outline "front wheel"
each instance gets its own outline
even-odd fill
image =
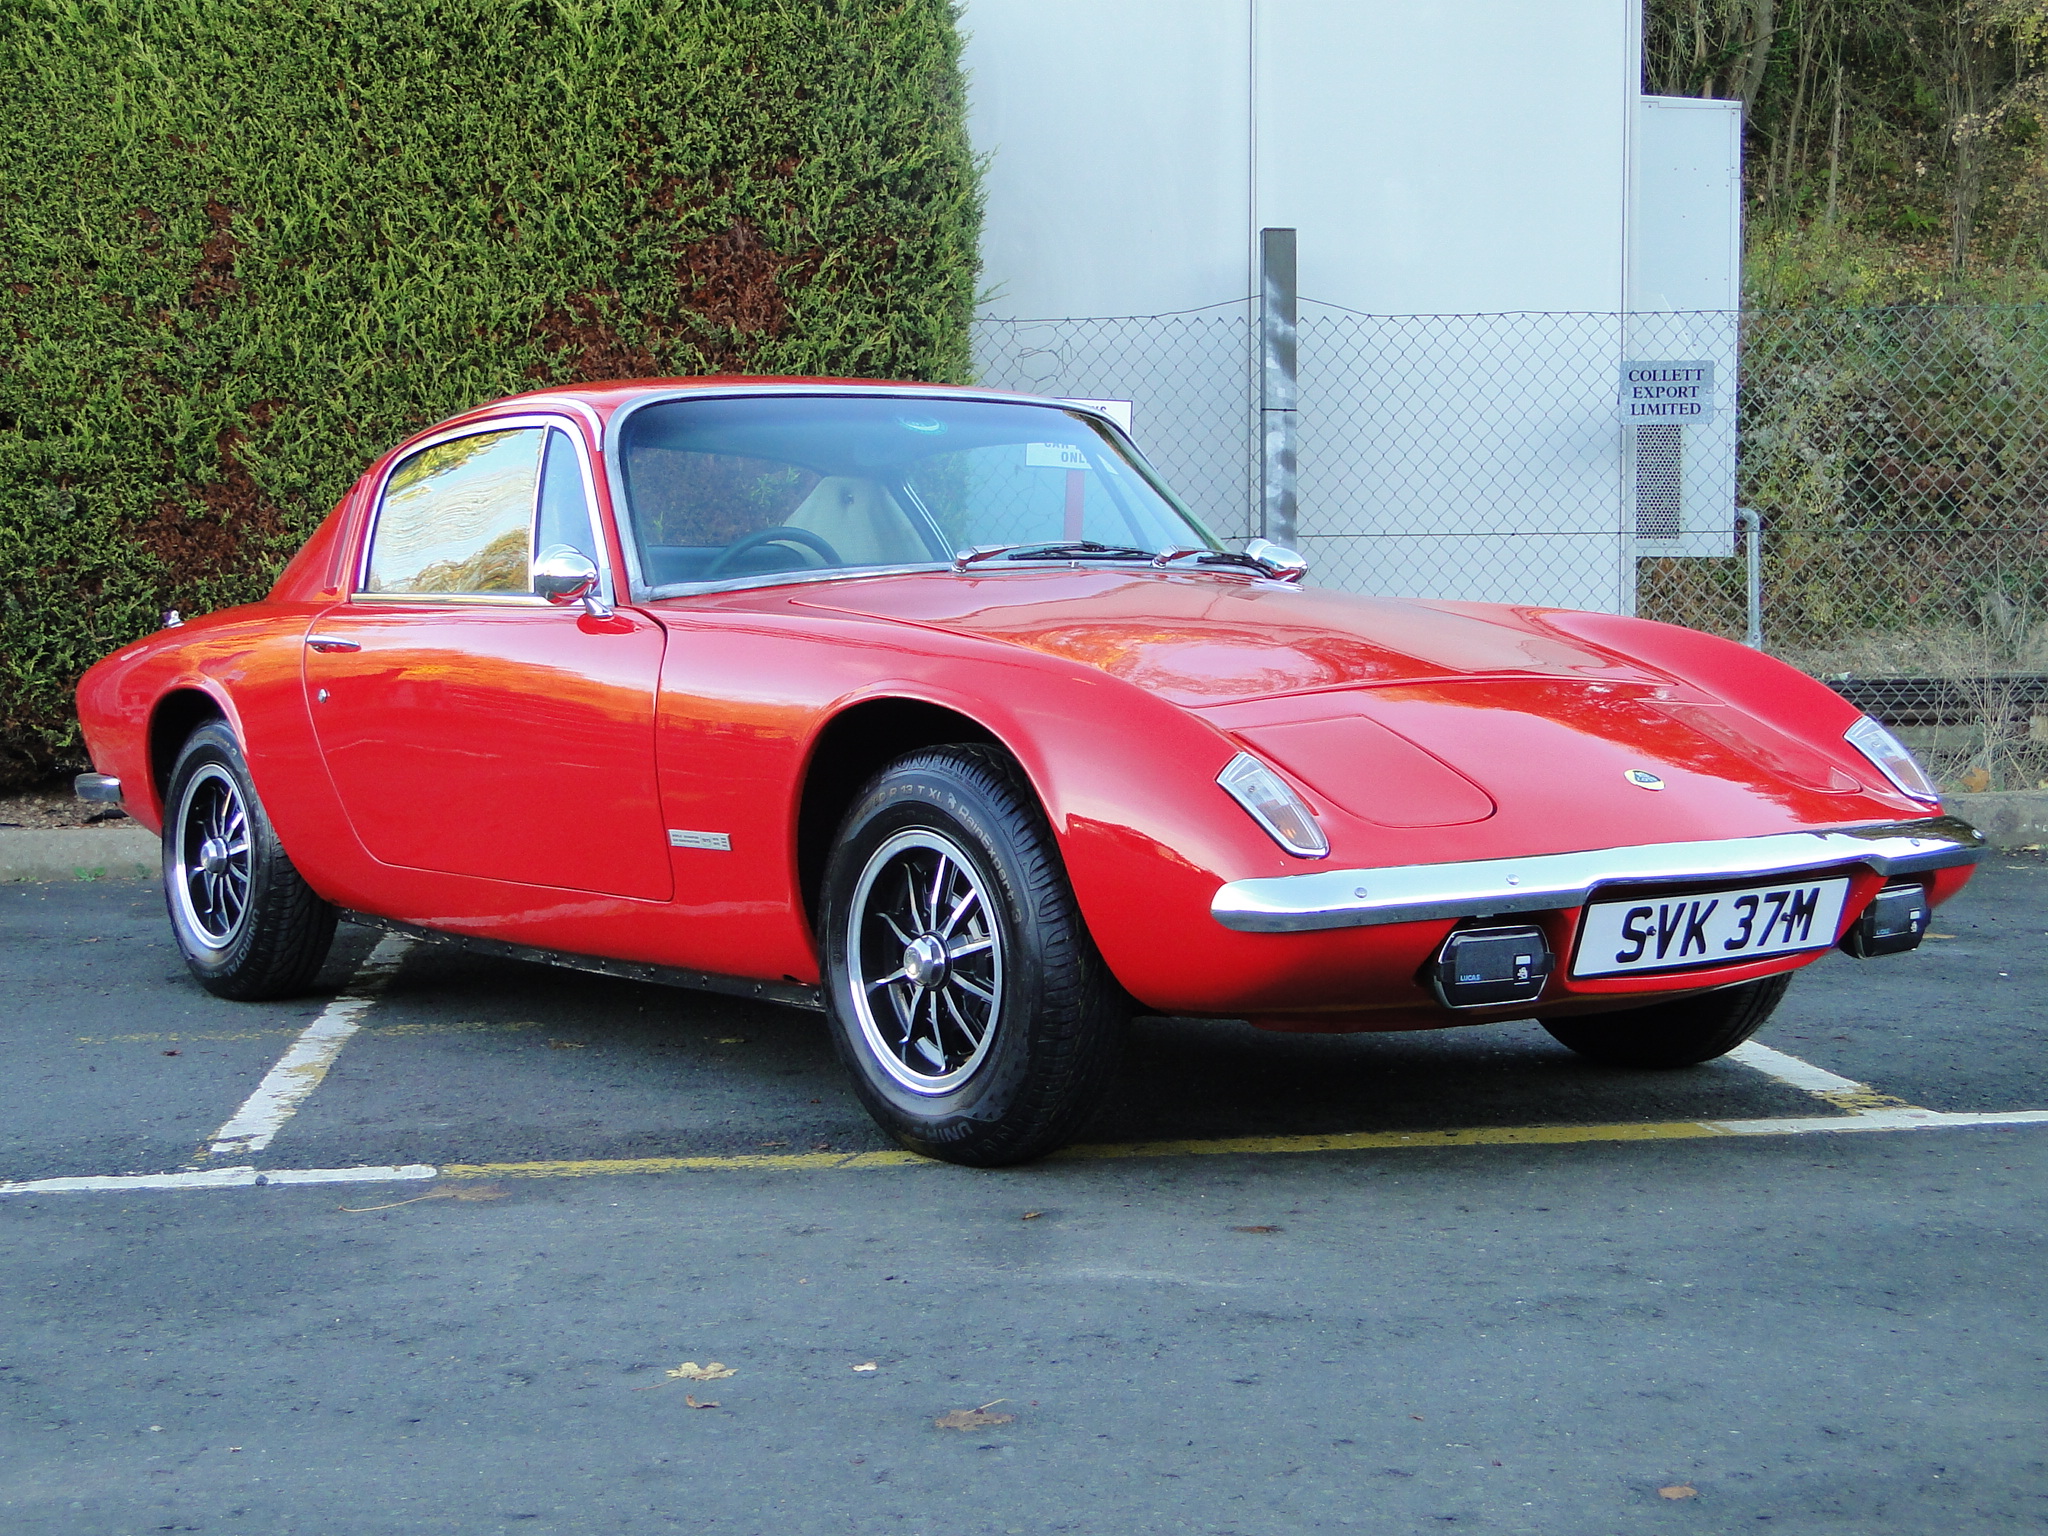
[[[1772,1015],[1792,981],[1789,972],[1671,1002],[1584,1017],[1540,1021],[1547,1032],[1576,1053],[1606,1065],[1642,1068],[1672,1068],[1694,1065],[1720,1057],[1750,1038]]]
[[[1111,1085],[1129,1008],[1088,935],[1043,814],[1004,756],[988,747],[954,746],[905,756],[870,781],[843,823],[825,878],[821,936],[828,1004],[836,1046],[869,1113],[903,1146],[935,1158],[979,1167],[1016,1163],[1050,1152],[1078,1131]]]
[[[170,778],[163,832],[163,880],[172,928],[181,953],[195,978],[214,994],[237,1000],[275,999],[301,992],[318,972],[330,948],[336,925],[336,911],[308,887],[283,849],[256,794],[239,744],[226,724],[215,720],[196,729],[183,745]]]

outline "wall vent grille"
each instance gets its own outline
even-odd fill
[[[1635,450],[1635,510],[1637,538],[1671,540],[1683,534],[1683,427],[1669,424],[1637,426]]]

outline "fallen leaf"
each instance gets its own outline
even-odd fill
[[[174,1057],[181,1055],[180,1051],[176,1049],[167,1049],[162,1052],[163,1056]]]
[[[1034,1210],[1023,1213],[1020,1219],[1027,1221],[1040,1218],[1043,1213],[1039,1211]]]
[[[721,1406],[719,1402],[713,1401],[700,1401],[693,1396],[687,1394],[685,1400],[687,1406],[692,1409],[715,1409]]]
[[[950,1411],[934,1419],[934,1426],[942,1429],[971,1430],[1013,1422],[1015,1415],[990,1413],[986,1410],[1005,1400],[998,1399],[973,1409]]]
[[[701,1366],[693,1361],[687,1361],[666,1373],[669,1378],[702,1381],[728,1378],[737,1375],[736,1370],[714,1360]]]
[[[853,1365],[852,1370],[856,1372],[874,1372],[878,1370],[878,1364],[875,1360]]]
[[[785,1140],[769,1140],[757,1143],[758,1146],[764,1148],[773,1148],[786,1147],[789,1143]]]
[[[1248,1225],[1246,1226],[1234,1226],[1230,1230],[1241,1233],[1258,1234],[1272,1234],[1282,1232],[1282,1228],[1276,1225]]]
[[[586,1042],[581,1042],[557,1039],[552,1039],[547,1042],[548,1049],[565,1050],[586,1048]]]
[[[747,1042],[747,1037],[720,1037],[717,1043],[724,1044],[741,1044]]]
[[[1658,1489],[1659,1496],[1669,1500],[1680,1500],[1698,1497],[1698,1491],[1694,1486],[1681,1484],[1662,1487]]]
[[[1419,1414],[1411,1414],[1410,1419],[1417,1421],[1425,1421],[1423,1416]]]

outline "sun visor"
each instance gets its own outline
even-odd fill
[[[1365,820],[1389,827],[1412,828],[1465,824],[1486,819],[1495,813],[1495,802],[1479,786],[1405,738],[1366,718],[1354,717],[1254,727],[1233,732],[1246,745],[1336,807]]]

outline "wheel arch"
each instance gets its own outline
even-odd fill
[[[994,747],[1018,766],[1020,778],[1030,782],[1014,752],[990,727],[959,710],[914,697],[890,696],[863,699],[836,713],[817,734],[806,762],[796,818],[796,853],[798,884],[808,922],[814,929],[824,873],[837,827],[860,790],[884,765],[909,752],[945,745],[970,743]]]
[[[212,719],[233,725],[228,710],[218,698],[203,689],[188,686],[171,689],[158,700],[151,712],[147,735],[149,789],[159,813],[164,814],[166,793],[180,750],[193,731]]]

